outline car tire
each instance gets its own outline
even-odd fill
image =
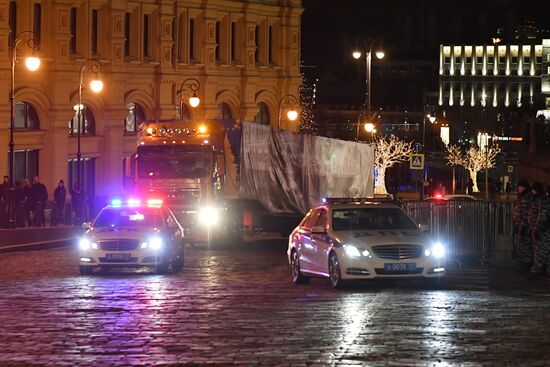
[[[162,259],[161,257],[161,261],[155,265],[154,270],[155,273],[159,275],[165,274],[168,272],[169,262],[168,263],[167,259]]]
[[[331,252],[329,257],[328,268],[329,278],[331,286],[336,289],[340,289],[344,288],[346,284],[344,280],[342,280],[341,273],[340,265],[338,257],[335,252]]]
[[[79,268],[80,274],[83,275],[92,275],[93,273],[93,268],[95,267],[89,266],[80,265]]]
[[[444,285],[443,278],[437,277],[434,277],[430,278],[424,278],[423,280],[423,284],[426,288],[431,289],[443,289]]]
[[[182,270],[184,266],[184,249],[183,245],[180,245],[174,252],[172,262],[171,261],[173,272],[178,272]]]
[[[306,276],[303,275],[301,271],[300,264],[300,260],[298,254],[294,249],[291,254],[291,261],[290,265],[291,275],[291,279],[294,284],[305,284],[309,283],[310,277]]]

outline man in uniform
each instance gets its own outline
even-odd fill
[[[528,215],[530,206],[532,199],[531,189],[527,180],[520,180],[518,183],[517,190],[518,196],[513,209],[514,231],[514,259],[528,268],[531,266],[533,259],[533,254],[532,241],[528,224]]]
[[[529,272],[534,276],[540,275],[548,263],[549,248],[545,245],[543,240],[547,231],[548,207],[548,199],[545,194],[543,186],[540,182],[535,182],[532,187],[532,201],[528,217],[528,222],[533,242],[533,264]]]

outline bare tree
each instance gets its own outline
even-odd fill
[[[388,138],[380,137],[375,139],[375,164],[378,168],[377,177],[377,184],[374,191],[375,194],[388,194],[385,184],[385,175],[386,169],[391,167],[400,162],[407,161],[413,152],[412,143],[401,140],[394,136]]]
[[[456,188],[456,179],[455,168],[458,164],[458,166],[465,166],[465,158],[464,154],[459,146],[451,145],[447,146],[446,157],[448,162],[447,164],[452,166],[452,192],[454,195]]]

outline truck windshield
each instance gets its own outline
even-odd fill
[[[117,227],[149,227],[154,228],[159,226],[161,222],[161,217],[158,209],[146,208],[105,208],[98,216],[93,224],[94,227],[108,227],[112,228]]]
[[[332,222],[333,230],[337,231],[358,230],[384,230],[405,229],[410,230],[418,228],[410,218],[400,209],[388,208],[348,208],[344,209],[333,209]]]
[[[183,154],[140,154],[138,157],[138,174],[140,178],[158,178],[162,179],[183,178],[201,178],[209,175],[210,167],[209,155],[202,153],[195,153],[187,152]]]

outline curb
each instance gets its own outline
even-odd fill
[[[79,237],[70,237],[68,238],[62,238],[53,240],[36,242],[20,244],[0,247],[0,253],[27,251],[45,250],[54,248],[67,247],[71,245]]]

